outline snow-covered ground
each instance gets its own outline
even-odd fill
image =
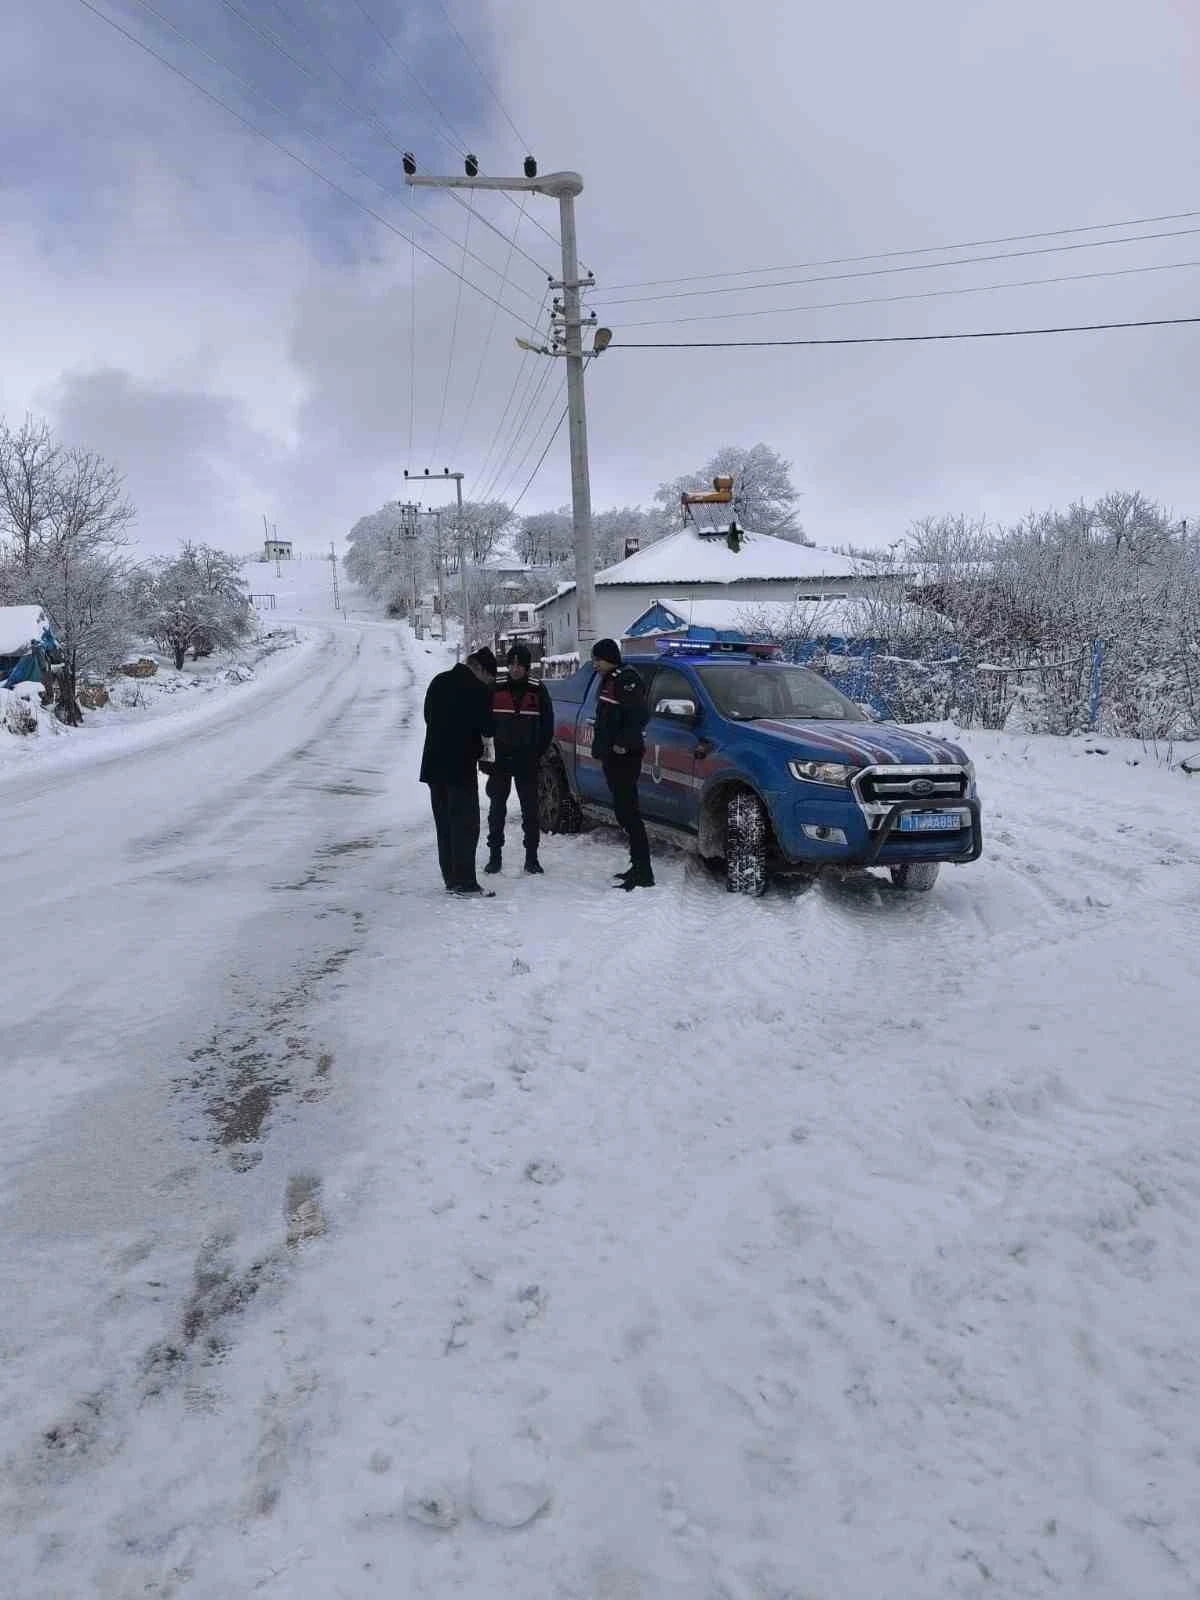
[[[1200,1109],[1193,997],[1200,992],[1200,785],[1128,748],[968,734],[987,808],[988,854],[918,898],[861,877],[739,901],[683,855],[660,854],[656,892],[622,896],[606,883],[624,856],[610,832],[546,842],[544,880],[506,872],[494,902],[449,903],[440,888],[418,763],[421,687],[444,658],[395,627],[355,618],[325,628],[323,671],[294,676],[232,721],[66,778],[71,820],[18,797],[0,841],[0,873],[19,907],[4,994],[0,1141],[5,1581],[22,1600],[145,1595],[610,1600],[878,1600],[879,1596],[1179,1598],[1200,1593],[1200,1277]]]

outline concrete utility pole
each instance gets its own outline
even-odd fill
[[[471,632],[469,587],[466,560],[466,539],[462,515],[463,505],[462,484],[464,475],[461,471],[453,472],[446,468],[439,474],[432,474],[427,467],[421,475],[404,471],[405,480],[454,480],[456,487],[457,511],[457,539],[459,558],[463,631],[463,655],[469,653]],[[439,591],[442,596],[442,618],[443,638],[445,633],[444,591],[441,587],[441,571],[439,565]]]
[[[582,656],[595,639],[594,560],[584,380],[580,290],[594,285],[594,278],[579,279],[574,200],[584,187],[580,174],[566,171],[537,176],[537,164],[531,156],[524,161],[524,177],[480,177],[474,156],[466,157],[465,176],[417,176],[414,157],[406,153],[403,162],[406,181],[411,186],[535,192],[559,201],[563,281],[550,285],[563,293],[564,355],[566,361],[577,610],[577,636]],[[523,347],[548,356],[561,353],[518,340]],[[598,339],[595,354],[603,346]]]

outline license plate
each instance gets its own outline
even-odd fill
[[[963,825],[963,817],[960,811],[916,811],[902,813],[898,821],[898,831],[907,833],[918,832],[941,832],[958,831]]]

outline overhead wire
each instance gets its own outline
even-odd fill
[[[517,127],[505,104],[501,99],[491,80],[453,20],[444,0],[437,0],[438,7],[463,50],[475,68],[484,86],[494,101],[513,133],[518,145],[523,154],[531,148]]]
[[[442,120],[458,140],[458,152],[464,156],[467,152],[467,148],[460,134],[442,113],[410,67],[396,45],[387,35],[368,10],[362,0],[354,0],[354,4],[370,24],[385,46],[396,58],[408,73]],[[556,245],[559,241],[555,235],[534,217],[534,226]],[[496,191],[510,205],[515,206],[517,202],[514,196],[504,191]],[[458,196],[459,204],[466,204]],[[455,191],[448,191],[452,196]]]
[[[939,262],[879,267],[844,273],[827,274],[730,288],[709,288],[604,301],[600,301],[600,309],[605,310],[615,305],[642,304],[658,301],[761,292],[819,283],[847,281],[878,276],[940,270],[1060,253],[1074,252],[1195,235],[1200,232],[1200,226],[1101,240],[1063,244],[971,257],[959,257]]]
[[[1200,259],[1156,264],[970,286],[910,292],[894,295],[861,297],[857,299],[731,312],[696,314],[681,317],[643,319],[623,324],[627,327],[653,327],[767,316],[782,316],[802,312],[817,311],[975,294],[1019,288],[1098,280],[1189,268],[1200,266]]]
[[[548,383],[553,366],[553,362],[547,361],[535,379],[532,374],[537,372],[537,367],[531,369],[531,378],[527,388],[522,410],[506,442],[489,475],[487,490],[481,490],[481,497],[486,498],[494,491],[508,470],[522,435]]]
[[[405,191],[395,188],[378,178],[324,136],[308,126],[293,119],[295,130],[323,147],[355,173],[401,204],[428,229],[459,249],[459,242],[411,203]],[[144,11],[173,32],[188,46],[227,74],[283,118],[291,118],[291,113],[256,83],[210,51],[147,0],[134,0]],[[485,258],[473,252],[468,252],[473,262],[499,277],[506,276]],[[532,301],[536,296],[518,283],[512,282],[513,289]]]
[[[493,308],[466,408],[455,439],[451,454],[457,459],[465,430],[473,412],[482,376],[491,348],[499,311]],[[514,228],[512,245],[515,246],[516,235],[524,218],[529,196],[525,195],[522,199],[521,210]],[[505,264],[501,287],[501,293],[511,265],[513,251],[511,247]]]
[[[1078,226],[921,247],[885,250],[854,256],[822,259],[764,267],[687,275],[678,277],[610,285],[610,291],[668,286],[672,284],[711,281],[719,278],[760,275],[789,271],[804,271],[831,266],[854,265],[864,262],[965,249],[988,248],[998,245],[1122,228],[1148,226],[1160,223],[1189,220],[1200,216],[1199,209],[1088,225]]]
[[[525,349],[519,362],[507,400],[499,421],[483,457],[477,477],[479,482],[483,482],[487,476],[489,465],[498,446],[508,418],[522,385],[537,368],[530,367],[531,349]],[[550,293],[548,287],[543,296],[542,304],[539,308],[538,317],[539,323]]]
[[[538,474],[567,417],[569,406],[564,406],[553,431],[547,440],[539,458],[522,489],[510,505],[510,512],[515,513]]]
[[[461,278],[457,291],[450,335],[448,360],[437,429],[429,464],[432,465],[438,454],[444,425],[453,366],[461,310],[463,281]],[[465,224],[463,248],[465,266],[465,255],[469,239],[471,215],[469,212]]]
[[[281,54],[312,81],[319,84],[318,77],[307,64],[294,55],[274,31],[255,21],[233,0],[221,0],[221,4],[262,40]],[[378,111],[366,102],[360,107],[342,95],[336,95],[337,99],[351,114],[368,123],[390,147],[403,156],[405,152],[401,143],[394,138]],[[482,224],[506,242],[508,236],[453,189],[444,191],[452,203],[475,215]],[[358,93],[351,82],[318,47],[316,54],[327,71],[348,88],[352,94]],[[545,277],[553,276],[545,265],[522,249],[520,253]],[[416,211],[410,202],[407,209]]]
[[[494,487],[491,492],[495,497],[503,501],[520,474],[533,451],[550,417],[556,408],[565,389],[566,378],[564,373],[561,383],[557,386],[539,420],[531,432],[528,442],[522,454],[506,477]]]
[[[608,349],[651,349],[656,350],[766,348],[889,344],[1009,338],[1088,332],[1190,325],[1200,325],[1200,315],[1183,317],[1134,320],[1010,329],[1000,329],[918,334],[757,340],[653,342],[613,340]]]
[[[488,291],[450,266],[425,245],[418,242],[389,219],[345,188],[289,147],[273,137],[152,47],[103,11],[90,0],[78,0],[79,4],[232,117],[245,128],[319,180],[335,193],[395,235],[409,243],[425,257],[457,278],[462,276],[467,284],[491,303],[498,306],[535,335],[540,331],[513,307],[500,301]]]

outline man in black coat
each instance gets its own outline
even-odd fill
[[[475,859],[480,829],[478,762],[492,754],[493,727],[491,693],[498,667],[493,653],[485,647],[431,680],[424,703],[424,717],[427,728],[419,779],[429,787],[437,834],[439,861],[446,889],[458,895],[490,895],[477,880]]]
[[[623,665],[619,647],[613,639],[599,639],[592,649],[592,668],[601,675],[596,711],[592,754],[601,764],[612,798],[617,823],[628,835],[632,866],[618,877],[618,885],[628,890],[655,885],[646,830],[641,816],[638,787],[645,749],[644,731],[648,718],[644,683],[634,667]]]
[[[539,861],[538,770],[541,759],[553,741],[554,717],[552,702],[544,684],[530,680],[531,653],[525,645],[515,642],[506,654],[507,678],[494,689],[493,706],[495,737],[495,763],[486,787],[489,800],[489,858],[484,871],[492,875],[501,871],[507,804],[514,782],[521,809],[526,873],[540,875],[543,871]]]

